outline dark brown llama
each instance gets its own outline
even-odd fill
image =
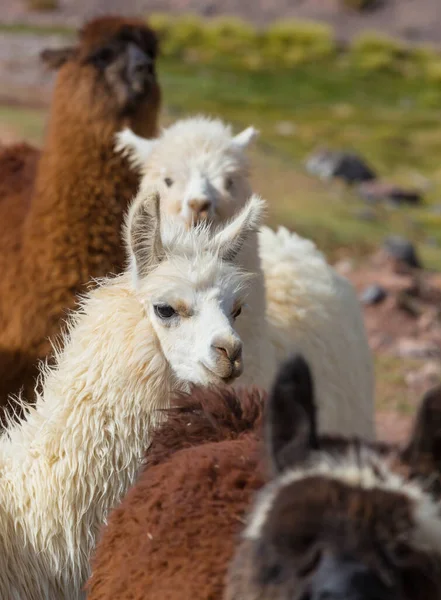
[[[46,50],[42,56],[48,65],[59,70],[55,86],[46,139],[39,159],[34,149],[19,147],[2,153],[4,162],[12,169],[2,174],[4,183],[0,191],[0,348],[7,350],[11,359],[0,363],[0,408],[8,403],[8,395],[17,393],[23,387],[25,399],[32,400],[37,361],[48,356],[51,350],[49,339],[58,334],[67,310],[71,309],[89,281],[122,270],[125,258],[121,238],[121,227],[125,210],[137,189],[138,179],[124,158],[114,152],[114,134],[127,124],[142,135],[155,136],[160,105],[160,91],[156,76],[157,37],[142,21],[108,16],[91,21],[80,31],[78,45],[57,50]]]

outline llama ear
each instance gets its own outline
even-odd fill
[[[132,204],[127,215],[125,231],[126,235],[126,242],[129,252],[135,282],[144,277],[163,259],[165,254],[161,237],[160,204],[160,198],[159,193],[155,192],[147,196],[141,191]]]
[[[259,131],[251,126],[234,136],[232,144],[236,146],[242,150],[245,150],[254,139],[259,135]]]
[[[270,454],[271,462],[276,473],[305,460],[312,450],[318,449],[319,445],[316,421],[316,410],[311,372],[307,363],[302,356],[294,356],[282,365],[277,375],[271,391],[267,406],[265,422],[265,432],[266,446]]]
[[[115,134],[115,151],[121,153],[127,157],[131,165],[135,169],[142,170],[146,165],[152,151],[157,144],[158,143],[156,139],[151,139],[143,138],[137,135],[129,128],[124,128],[123,130]]]
[[[218,249],[220,255],[223,260],[232,262],[240,251],[248,235],[252,232],[258,230],[262,221],[266,207],[265,201],[257,195],[253,195],[243,209],[221,230],[213,236],[213,243]]]
[[[431,470],[441,473],[441,385],[437,385],[426,393],[423,398],[415,420],[413,431],[409,441],[402,454],[402,459],[411,464],[416,471],[428,465],[432,466]]]
[[[49,68],[54,69],[58,69],[69,60],[73,58],[76,54],[77,50],[74,46],[55,49],[47,49],[43,50],[40,54],[40,58]]]

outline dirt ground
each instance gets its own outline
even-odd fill
[[[379,0],[374,10],[359,12],[342,8],[343,0],[140,0],[59,0],[59,10],[47,12],[30,12],[27,8],[25,0],[1,0],[0,21],[5,22],[23,21],[29,22],[69,24],[75,26],[93,15],[105,13],[147,14],[154,11],[183,13],[192,11],[209,17],[224,14],[233,14],[261,25],[277,19],[286,18],[317,19],[333,25],[340,39],[348,39],[363,29],[368,29],[391,34],[411,41],[441,43],[441,6],[439,0]]]

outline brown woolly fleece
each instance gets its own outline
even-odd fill
[[[120,272],[124,266],[125,254],[122,244],[121,230],[125,209],[137,190],[138,180],[126,160],[114,153],[114,134],[125,126],[129,126],[140,135],[150,137],[156,135],[160,98],[160,90],[155,78],[148,93],[124,112],[117,101],[118,94],[123,94],[126,81],[112,74],[107,80],[89,57],[102,47],[106,49],[115,37],[132,35],[146,46],[152,46],[156,54],[156,35],[141,21],[104,16],[89,23],[81,32],[78,46],[60,51],[47,51],[45,59],[59,69],[52,104],[46,139],[34,178],[37,160],[37,152],[25,144],[1,151],[0,164],[3,181],[0,188],[0,347],[13,359],[0,362],[0,408],[8,404],[8,395],[24,390],[24,399],[33,400],[37,359],[46,358],[51,351],[49,339],[59,334],[63,320],[91,279]]]
[[[222,598],[227,567],[234,552],[236,537],[243,527],[243,516],[249,508],[252,495],[263,484],[263,470],[259,444],[264,396],[256,390],[230,393],[194,389],[192,396],[179,398],[177,409],[167,411],[166,425],[157,430],[146,458],[148,468],[141,475],[139,480],[118,509],[112,513],[93,561],[93,574],[88,584],[89,600],[119,599],[124,600],[169,600],[181,598],[196,600],[213,600]]]
[[[21,229],[29,204],[33,183],[35,179],[40,151],[26,143],[19,143],[12,146],[0,146],[0,223],[7,223],[8,227],[3,230],[0,239],[0,254],[10,251],[11,245],[14,246],[19,238],[16,233]]]

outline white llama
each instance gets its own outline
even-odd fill
[[[282,228],[275,232],[263,226],[258,234],[250,236],[238,260],[246,269],[256,273],[244,318],[238,325],[238,331],[244,344],[245,371],[236,384],[254,383],[267,388],[275,375],[277,364],[291,352],[297,350],[305,356],[312,368],[318,400],[320,429],[327,431],[361,435],[368,439],[374,436],[374,388],[373,365],[360,305],[351,283],[333,269],[312,242]],[[147,190],[153,185],[161,190],[161,211],[165,214],[174,215],[189,225],[195,222],[206,221],[216,224],[222,223],[243,206],[251,193],[246,149],[257,133],[252,126],[233,137],[231,129],[220,121],[200,116],[179,121],[163,131],[158,139],[143,139],[127,129],[117,134],[116,149],[127,154],[133,165],[143,173],[141,188]]]
[[[160,223],[158,194],[148,197],[141,191],[128,214],[126,233],[131,265],[123,275],[105,280],[85,298],[79,311],[72,317],[62,350],[56,353],[56,366],[43,373],[43,387],[35,407],[29,409],[26,421],[10,425],[0,441],[0,599],[5,600],[76,600],[85,596],[82,587],[89,574],[89,557],[95,546],[98,533],[109,512],[122,498],[134,480],[149,442],[149,431],[161,415],[159,409],[169,406],[172,391],[189,388],[189,384],[221,384],[231,382],[242,370],[241,341],[233,326],[245,299],[247,282],[252,276],[235,265],[235,258],[249,233],[259,227],[264,202],[254,196],[239,215],[213,237],[204,226],[189,231],[177,223]]]

